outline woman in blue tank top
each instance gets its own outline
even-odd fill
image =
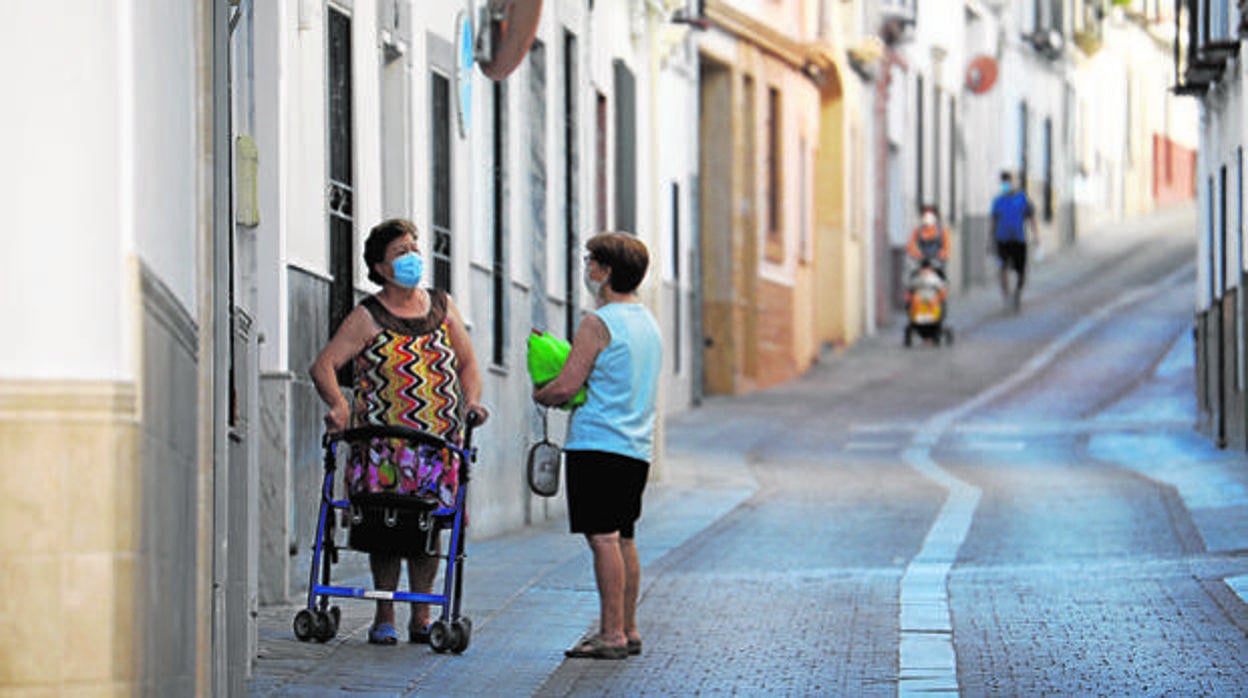
[[[652,315],[635,295],[649,265],[648,249],[637,237],[623,233],[603,233],[588,240],[584,282],[598,307],[581,321],[573,339],[568,359],[558,377],[533,393],[534,401],[547,406],[563,405],[587,385],[587,401],[572,413],[565,453],[567,499],[571,532],[585,535],[591,548],[600,600],[600,628],[564,653],[570,657],[621,659],[641,652],[641,641],[635,618],[640,579],[640,567],[634,536],[653,451],[656,395],[662,359],[661,334]]]

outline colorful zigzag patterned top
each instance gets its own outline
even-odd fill
[[[445,292],[430,289],[430,309],[425,317],[417,319],[400,318],[389,312],[374,295],[361,302],[382,330],[357,357],[355,363],[356,397],[352,416],[353,426],[372,424],[409,426],[457,443],[461,428],[460,409],[461,395],[456,359],[446,323],[447,301]]]
[[[461,393],[455,353],[446,323],[447,297],[443,291],[429,290],[430,309],[424,318],[410,319],[395,316],[373,295],[361,302],[382,330],[355,359],[355,395],[350,426],[374,425],[401,425],[415,428],[457,445],[461,444]],[[387,493],[418,495],[452,506],[457,485],[457,459],[448,453],[427,453],[400,439],[372,439],[370,444],[353,447],[346,474],[350,494]]]

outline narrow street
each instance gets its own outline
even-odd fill
[[[289,616],[267,610],[252,695],[571,695],[586,696],[695,695],[885,696],[932,692],[967,695],[1243,695],[1248,682],[1248,608],[1234,590],[1248,574],[1248,458],[1216,449],[1193,429],[1195,410],[1191,337],[1194,273],[1190,215],[1174,211],[1129,225],[1039,265],[1018,314],[1005,309],[994,288],[954,299],[950,318],[958,334],[954,346],[902,348],[900,326],[825,360],[799,382],[743,398],[717,398],[668,422],[669,479],[656,488],[637,533],[644,566],[639,618],[646,652],[623,663],[563,659],[561,650],[589,627],[597,610],[585,547],[557,526],[479,543],[468,568],[466,606],[478,622],[471,647],[462,657],[433,655],[425,647],[371,648],[363,643],[367,605],[344,607],[344,633],[326,646],[298,644],[289,633]]]

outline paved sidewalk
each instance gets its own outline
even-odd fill
[[[1220,450],[1207,438],[1190,429],[1172,430],[1126,430],[1093,435],[1088,446],[1090,455],[1126,468],[1154,481],[1173,487],[1190,515],[1199,538],[1198,545],[1212,554],[1233,555],[1248,553],[1248,455],[1232,449]],[[1125,424],[1196,423],[1194,344],[1190,333],[1183,333],[1149,379],[1129,394],[1100,414],[1097,419]],[[1227,586],[1248,603],[1248,575],[1226,578]]]
[[[463,608],[475,623],[470,648],[462,655],[436,655],[425,646],[370,647],[365,640],[373,602],[339,599],[343,615],[338,637],[325,644],[295,641],[290,624],[300,604],[263,608],[260,613],[258,657],[248,691],[251,696],[393,695],[517,696],[534,694],[563,661],[562,652],[596,622],[597,602],[589,554],[581,538],[568,534],[561,520],[491,539],[469,542]],[[643,565],[643,592],[672,559],[665,556],[749,498],[757,488],[734,441],[733,429],[719,419],[735,404],[733,398],[713,398],[702,407],[669,420],[664,480],[649,487],[638,542]],[[1202,544],[1211,552],[1238,554],[1248,551],[1248,455],[1220,450],[1188,428],[1166,432],[1115,430],[1093,436],[1089,451],[1174,488],[1189,511]],[[1108,420],[1195,423],[1191,335],[1185,333],[1149,378],[1100,417]],[[1097,263],[1086,248],[1078,255],[1051,257],[1035,268],[1027,293],[1035,298],[1078,277]],[[963,333],[1002,311],[998,290],[988,286],[955,298],[950,322]],[[842,352],[827,352],[821,361],[825,370],[852,372],[884,343],[901,342],[901,318],[894,325]],[[335,582],[368,586],[360,565],[341,565]],[[1189,213],[1179,212],[1152,218],[1140,225],[1173,225]],[[1248,577],[1227,579],[1227,586],[1244,597],[1248,592]],[[398,609],[399,624],[405,627],[407,610]]]
[[[562,519],[487,540],[469,542],[464,582],[464,611],[474,622],[470,648],[462,655],[436,655],[426,646],[373,647],[365,642],[373,607],[372,601],[337,599],[343,615],[338,635],[328,643],[300,642],[293,637],[292,620],[301,604],[264,607],[260,612],[258,657],[249,686],[249,696],[316,696],[349,693],[354,696],[438,695],[470,696],[533,695],[564,659],[562,652],[595,624],[598,610],[590,557],[583,538],[569,534]],[[756,487],[742,460],[726,452],[707,459],[681,450],[679,443],[668,448],[667,479],[648,488],[638,545],[643,567],[643,594],[668,553],[746,500]],[[335,583],[371,587],[358,562],[346,564],[348,555],[363,560],[362,554],[343,551],[344,564],[335,567]],[[404,629],[408,611],[400,605],[396,619]],[[308,554],[299,558],[306,567]]]

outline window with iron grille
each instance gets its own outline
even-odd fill
[[[673,355],[673,369],[675,373],[679,374],[681,370],[682,352],[682,318],[681,255],[681,245],[680,184],[673,181],[670,186],[671,206],[671,244],[670,253],[672,277],[674,291],[673,296]]]
[[[1051,118],[1045,117],[1042,134],[1043,142],[1043,201],[1042,212],[1044,221],[1049,222],[1053,221],[1055,211],[1054,202],[1054,183],[1053,152],[1052,135],[1053,131]]]
[[[943,91],[937,83],[934,91],[932,129],[933,133],[932,143],[933,153],[932,163],[933,181],[933,191],[930,203],[939,207],[941,203],[943,185],[942,176],[943,172],[942,127],[942,104],[944,100]],[[920,200],[920,204],[926,203]]]
[[[431,207],[433,286],[450,293],[452,289],[452,189],[450,80],[444,75],[435,71],[430,73],[430,127]]]
[[[580,247],[578,229],[580,210],[580,195],[578,184],[580,154],[578,136],[578,111],[577,107],[578,85],[577,36],[564,32],[564,190],[565,201],[564,222],[564,303],[565,337],[573,337],[576,327],[577,265]]]
[[[781,153],[782,142],[781,121],[781,102],[779,90],[773,87],[768,87],[767,112],[766,111],[767,145],[766,159],[767,169],[765,173],[767,212],[767,234],[773,243],[782,239],[782,227],[781,172],[784,165]]]
[[[507,94],[505,82],[493,83],[493,214],[491,276],[491,336],[492,342],[491,359],[494,366],[504,366],[506,362],[506,336],[507,314],[506,280],[507,212],[508,208],[506,152],[507,136]]]
[[[354,276],[353,157],[352,72],[351,55],[351,19],[346,15],[330,7],[328,11],[327,34],[327,129],[329,161],[328,166],[327,200],[329,237],[329,270],[332,278],[329,288],[330,337],[354,307]],[[350,383],[350,366],[349,362],[338,375],[340,383]]]
[[[1228,189],[1227,166],[1224,164],[1219,167],[1218,230],[1219,235],[1217,248],[1218,254],[1216,298],[1220,300],[1225,297],[1228,287],[1228,249]]]
[[[1203,0],[1204,10],[1205,43],[1210,43],[1230,38],[1229,23],[1229,0]]]
[[[948,137],[950,145],[949,170],[949,198],[947,207],[943,210],[946,221],[951,224],[956,223],[957,219],[957,157],[959,150],[958,135],[957,102],[956,97],[951,97],[950,102],[949,132]]]
[[[1235,193],[1236,201],[1236,222],[1235,226],[1236,246],[1235,270],[1232,276],[1233,281],[1239,286],[1240,307],[1242,308],[1244,294],[1246,290],[1239,281],[1242,274],[1244,254],[1244,247],[1243,174],[1243,146],[1237,148]],[[1242,392],[1245,388],[1245,351],[1236,351],[1237,358],[1236,373],[1236,386]],[[1235,313],[1236,321],[1236,347],[1243,347],[1245,339],[1245,317],[1243,311]]]
[[[1212,176],[1207,176],[1207,232],[1208,266],[1209,272],[1207,276],[1210,303],[1217,299],[1216,282],[1217,266],[1216,262],[1215,227],[1215,199],[1214,180]]]
[[[915,152],[916,164],[915,168],[916,184],[916,202],[920,207],[925,201],[925,183],[924,170],[926,165],[924,155],[925,146],[924,131],[924,81],[922,75],[916,77],[916,105],[915,109],[916,121],[916,141]]]
[[[608,199],[608,190],[609,186],[608,173],[607,123],[608,113],[607,98],[600,92],[596,94],[595,115],[595,172],[594,176],[595,196],[595,232],[601,232],[607,230]]]
[[[614,72],[615,121],[615,230],[637,234],[637,109],[635,76],[623,60],[615,59],[613,63]]]
[[[1016,184],[1020,190],[1025,190],[1027,185],[1028,167],[1028,126],[1029,114],[1027,102],[1025,100],[1019,103],[1019,129],[1018,133],[1019,139],[1018,144],[1019,152],[1018,157],[1019,167]]]

